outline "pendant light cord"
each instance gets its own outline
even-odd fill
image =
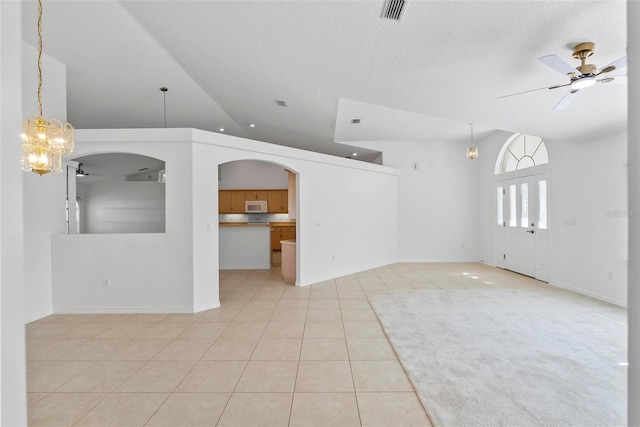
[[[167,127],[167,123],[166,118],[167,117],[166,110],[166,93],[168,90],[168,88],[166,87],[161,87],[160,90],[161,91],[163,92],[163,98],[164,116],[164,125],[165,129]]]
[[[43,46],[42,37],[42,0],[38,0],[38,18],[37,22],[38,44],[38,87],[37,92],[39,108],[39,117],[42,118],[43,117],[42,96],[42,44]]]

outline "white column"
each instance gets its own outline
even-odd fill
[[[19,136],[21,132],[22,108],[22,69],[21,65],[22,45],[21,23],[22,19],[22,4],[18,1],[0,1],[0,237],[0,323],[1,327],[0,378],[1,385],[0,392],[0,426],[27,426],[25,340],[24,317],[24,258],[23,179],[23,173],[20,168],[20,160],[21,154]]]
[[[78,162],[72,161],[66,161],[67,183],[68,219],[68,234],[78,234],[78,225],[76,219],[77,210],[76,205],[77,190],[76,183],[76,171],[78,167]]]
[[[637,78],[640,74],[640,3],[636,0],[629,0],[627,4],[628,56],[628,161],[629,221],[628,294],[628,360],[629,364],[628,377],[628,426],[640,426],[640,118],[640,82]]]

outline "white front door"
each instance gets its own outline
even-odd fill
[[[509,211],[508,220],[506,227],[506,258],[505,265],[507,269],[521,273],[533,277],[535,274],[535,232],[534,223],[530,222],[531,211],[533,207],[531,202],[535,199],[531,196],[533,186],[531,177],[527,177],[508,181],[506,186],[507,190],[507,198]]]
[[[497,262],[497,266],[545,281],[548,280],[548,231],[547,208],[548,181],[545,174],[528,176],[505,181],[497,186],[497,202],[498,228],[502,217],[502,228],[504,232],[497,232],[496,236],[502,240],[503,259]]]

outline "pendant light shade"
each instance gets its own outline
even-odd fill
[[[43,118],[42,99],[42,0],[38,0],[38,21],[37,25],[38,35],[38,95],[39,115],[26,119],[22,125],[22,169],[42,175],[52,172],[63,172],[62,155],[74,152],[74,130],[72,125],[68,123],[64,124],[55,119],[47,120]]]
[[[471,134],[471,147],[467,148],[467,150],[466,157],[471,160],[477,159],[478,157],[478,148],[474,146],[473,133],[473,124],[470,124]]]

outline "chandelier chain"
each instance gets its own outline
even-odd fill
[[[42,44],[43,46],[42,37],[42,0],[38,0],[38,18],[37,22],[38,44],[38,88],[37,92],[39,108],[39,117],[43,118],[42,95],[42,49],[43,51]]]

